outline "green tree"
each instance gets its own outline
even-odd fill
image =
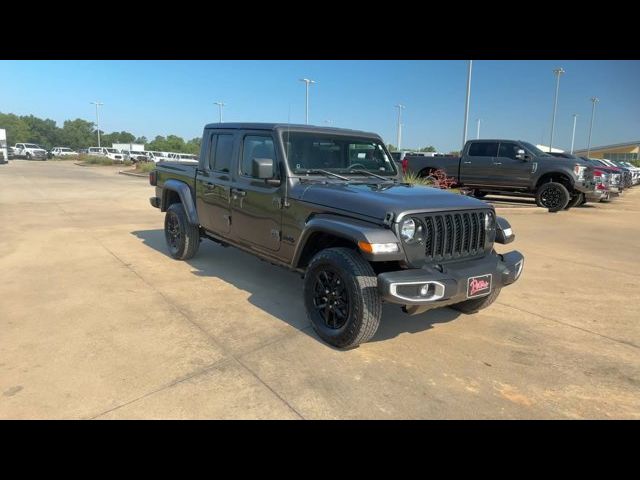
[[[30,130],[28,124],[20,117],[16,115],[0,113],[0,128],[6,129],[7,137],[7,145],[12,146],[16,143],[23,142],[27,142],[31,141],[30,136]]]
[[[68,147],[76,150],[82,148],[87,148],[96,144],[97,146],[97,134],[94,129],[96,124],[79,118],[78,119],[65,121],[60,133],[60,145]]]
[[[430,145],[430,146],[425,147],[421,149],[420,148],[420,152],[437,152],[436,148]]]

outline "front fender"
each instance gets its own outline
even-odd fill
[[[168,196],[166,192],[171,191],[176,192],[179,196],[182,203],[185,209],[189,222],[194,225],[199,225],[199,220],[195,205],[192,191],[186,183],[175,179],[169,179],[163,184],[161,209],[164,213],[168,207]]]
[[[313,234],[318,232],[325,233],[350,241],[355,245],[362,241],[370,244],[395,243],[399,244],[399,251],[395,253],[381,253],[373,254],[359,251],[368,261],[397,261],[406,259],[400,241],[391,230],[378,225],[359,220],[328,214],[321,214],[310,218],[306,223],[295,250],[292,264],[297,267],[306,246]]]

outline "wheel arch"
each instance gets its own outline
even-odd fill
[[[165,182],[163,186],[161,204],[161,211],[165,212],[170,205],[174,203],[182,203],[190,223],[194,225],[199,225],[198,215],[195,207],[193,193],[189,186],[184,182],[174,179],[170,179]]]
[[[563,185],[572,193],[574,189],[574,183],[572,178],[564,172],[549,172],[540,176],[535,185],[536,192],[540,186],[551,181],[559,183]]]
[[[358,242],[375,243],[399,243],[398,239],[392,231],[373,224],[332,215],[316,215],[308,220],[297,244],[292,261],[293,268],[305,268],[316,253],[326,248],[337,247],[345,247],[359,250],[368,261],[396,261],[404,258],[401,247],[398,253],[388,254],[370,254],[360,251],[358,246]]]

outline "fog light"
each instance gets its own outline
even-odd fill
[[[424,284],[420,290],[420,295],[424,297],[428,296],[431,288],[431,284]]]

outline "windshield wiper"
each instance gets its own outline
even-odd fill
[[[308,169],[304,171],[304,173],[309,174],[323,174],[327,176],[332,176],[338,178],[339,178],[345,181],[349,181],[349,178],[340,175],[332,172],[320,169]]]
[[[349,173],[361,173],[367,175],[384,180],[396,180],[370,172],[366,170],[355,169],[351,169],[350,171],[349,169]]]

